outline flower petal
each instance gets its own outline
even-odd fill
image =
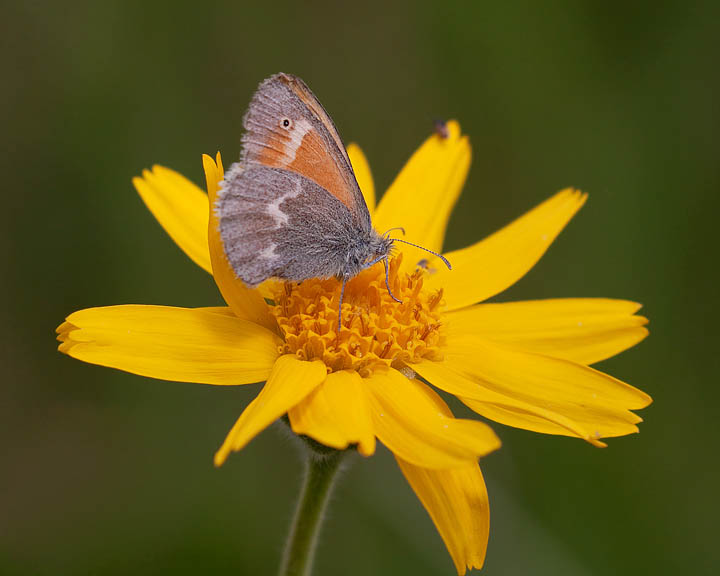
[[[447,123],[448,137],[444,138],[437,134],[430,136],[410,158],[381,200],[373,217],[373,225],[381,233],[391,227],[404,226],[407,240],[433,251],[441,251],[447,225],[453,208],[463,187],[471,163],[471,150],[468,136],[462,136],[459,124],[454,120]],[[415,268],[414,264],[427,256],[415,248],[398,243],[397,249],[408,253],[404,260],[406,267]]]
[[[439,260],[433,259],[432,268],[436,269],[436,273],[426,277],[426,286],[432,289],[444,288],[444,296],[448,310],[455,310],[487,299],[501,292],[515,283],[531,269],[570,220],[586,201],[587,195],[571,188],[558,193],[507,226],[472,246],[446,254],[454,269],[448,271]]]
[[[358,444],[358,451],[365,456],[371,456],[375,450],[375,437],[363,383],[358,373],[354,371],[338,371],[328,375],[323,383],[289,411],[289,419],[294,433],[306,435],[325,445],[338,449],[344,449],[353,444]]]
[[[503,424],[542,433],[567,435],[582,438],[597,446],[606,446],[577,423],[562,415],[542,407],[525,402],[484,387],[447,363],[423,362],[412,367],[436,387],[455,395],[476,412],[487,418]]]
[[[597,445],[603,445],[598,439],[638,432],[636,424],[642,420],[629,410],[643,408],[651,402],[651,398],[639,390],[594,369],[564,360],[500,347],[488,342],[473,342],[471,346],[462,349],[457,343],[454,349],[448,351],[442,363],[423,362],[412,367],[424,377],[440,388],[458,396],[471,408],[482,415],[508,425],[545,433],[577,436]]]
[[[523,392],[530,398],[540,397],[551,401],[563,399],[570,401],[605,406],[622,406],[631,409],[640,409],[649,405],[652,400],[647,394],[625,383],[597,370],[564,360],[505,348],[484,342],[481,346],[472,346],[464,350],[457,348],[450,351],[448,355],[448,361],[455,361],[461,370],[475,374],[490,382],[498,382],[498,387],[505,387],[518,393]]]
[[[376,200],[374,183],[369,164],[361,148],[356,143],[350,143],[347,147],[347,152],[358,184],[360,188],[371,216],[375,210]]]
[[[459,468],[440,470],[432,470],[419,467],[396,457],[398,463],[403,473],[430,516],[442,538],[452,558],[459,575],[464,575],[467,569],[480,569],[484,563],[489,534],[489,505],[486,487],[479,465],[475,462]]]
[[[633,315],[642,305],[630,301],[595,298],[580,299],[556,299],[490,304],[481,304],[446,314],[448,337],[447,344],[450,349],[458,341],[471,345],[478,340],[487,340],[515,348],[573,361],[582,364],[592,364],[613,356],[635,345],[647,336],[647,318]]]
[[[288,354],[278,358],[266,383],[258,396],[247,407],[231,430],[215,456],[214,462],[216,466],[222,465],[231,451],[239,451],[260,432],[298,403],[325,380],[327,373],[325,365],[319,360],[310,362],[299,360],[296,356]]]
[[[86,309],[71,314],[59,328],[60,351],[80,360],[158,379],[221,385],[234,385],[258,382],[267,378],[279,353],[277,348],[283,343],[276,335],[253,323],[212,310],[157,306],[125,305]]]
[[[261,293],[245,286],[241,280],[237,278],[226,257],[219,231],[217,219],[214,208],[219,183],[223,178],[224,172],[219,152],[215,162],[209,155],[203,155],[202,159],[207,183],[208,197],[210,202],[209,221],[206,235],[208,239],[213,276],[222,296],[238,317],[248,319],[276,332],[277,325],[266,304]]]
[[[179,173],[164,167],[155,165],[151,170],[143,170],[143,176],[133,178],[133,184],[147,207],[174,241],[195,263],[208,272],[212,273],[207,237],[208,215],[208,199],[206,194],[198,187]]]
[[[435,470],[418,467],[395,456],[403,473],[429,514],[442,538],[455,564],[458,574],[464,575],[467,568],[481,568],[484,562],[489,534],[489,505],[486,487],[479,466],[475,461],[454,469]],[[430,395],[436,409],[447,417],[452,418],[452,413],[445,403],[436,395]]]
[[[443,402],[432,390],[418,380],[410,380],[394,369],[383,371],[377,370],[372,376],[363,380],[368,392],[368,396],[375,434],[397,456],[418,466],[435,469],[460,467],[499,448],[500,441],[490,427],[481,422],[457,419],[447,416],[445,410],[439,410],[437,404]]]

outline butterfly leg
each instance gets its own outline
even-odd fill
[[[384,255],[382,255],[369,262],[362,267],[363,270],[366,269],[370,268],[382,260],[386,260],[387,257]]]
[[[388,292],[392,299],[399,303],[402,303],[402,300],[401,300],[394,296],[394,295],[391,290],[389,283],[389,268],[388,261],[387,257],[383,259],[384,267],[385,267],[386,285]]]
[[[387,230],[387,231],[383,233],[383,237],[387,239],[390,233],[391,232],[395,230],[400,230],[404,237],[405,233],[405,229],[402,227],[394,227]]]

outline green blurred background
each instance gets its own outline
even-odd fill
[[[590,201],[534,270],[499,299],[605,296],[641,300],[651,321],[651,338],[600,367],[653,395],[640,435],[612,440],[605,451],[571,439],[544,436],[494,425],[505,445],[483,463],[491,498],[492,528],[485,573],[492,575],[716,574],[720,568],[718,538],[718,296],[717,249],[720,15],[717,2],[362,2],[40,2],[3,2],[0,36],[3,204],[0,356],[3,370],[0,404],[0,573],[12,575],[274,574],[303,468],[296,448],[279,426],[267,431],[217,471],[211,456],[257,386],[228,388],[161,382],[83,364],[56,353],[53,328],[78,308],[127,302],[203,307],[221,302],[212,281],[169,240],[135,194],[129,179],[155,162],[167,165],[202,183],[200,155],[221,150],[228,164],[238,155],[242,114],[257,83],[276,71],[294,72],[306,80],[334,118],[344,139],[360,143],[371,162],[378,190],[384,190],[412,151],[431,131],[433,117],[458,118],[474,144],[473,164],[464,194],[451,222],[446,247],[452,250],[477,240],[567,185],[590,191]],[[432,524],[385,449],[368,461],[358,457],[339,485],[318,554],[317,575],[454,574],[452,564]]]

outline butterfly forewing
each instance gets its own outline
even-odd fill
[[[355,224],[365,229],[370,229],[370,216],[356,180],[345,148],[330,117],[310,90],[299,78],[286,74],[276,74],[262,83],[254,95],[244,120],[243,153],[240,162],[247,168],[257,165],[284,169],[301,175],[314,182],[343,204],[350,213]]]

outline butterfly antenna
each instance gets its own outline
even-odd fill
[[[395,230],[400,230],[404,236],[406,232],[404,228],[402,227],[394,227],[387,230],[387,231],[383,233],[383,237],[387,238],[389,234],[389,233]]]
[[[348,275],[343,276],[339,301],[338,317],[338,321],[337,338],[339,338],[340,333],[342,325],[342,306],[344,295],[345,287],[348,280]]]
[[[450,271],[452,267],[449,261],[445,257],[440,254],[428,249],[418,245],[401,239],[391,238],[392,241],[407,244],[425,251],[441,259]]]
[[[385,269],[386,279],[386,286],[389,294],[393,299],[394,300],[399,303],[402,303],[402,300],[400,300],[396,297],[394,295],[391,290],[389,282],[389,269],[388,260],[386,256],[383,260],[384,265]]]

